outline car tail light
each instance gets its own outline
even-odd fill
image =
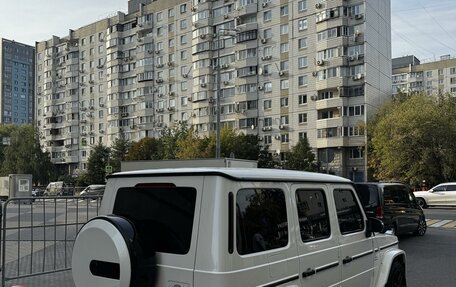
[[[378,206],[375,211],[376,218],[381,219],[383,218],[384,214],[384,212],[383,207],[379,206]]]

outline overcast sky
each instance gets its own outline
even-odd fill
[[[107,17],[119,11],[127,12],[128,0],[0,0],[0,37],[32,45],[37,41],[49,40],[52,35],[63,37],[67,36],[69,29],[77,29],[88,24]],[[423,60],[432,60],[437,59],[442,55],[450,54],[456,57],[456,0],[392,0],[392,41],[393,57],[409,55],[414,55]]]

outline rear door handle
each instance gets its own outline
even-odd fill
[[[346,264],[353,261],[353,258],[349,256],[346,256],[343,260],[343,264]]]
[[[316,270],[314,269],[308,268],[307,270],[302,273],[302,277],[305,277],[303,278],[316,274]]]

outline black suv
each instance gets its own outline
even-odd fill
[[[357,193],[360,200],[364,207],[367,216],[382,219],[385,225],[385,230],[391,230],[393,234],[402,234],[411,232],[416,235],[423,236],[426,232],[426,223],[425,216],[422,209],[417,202],[411,189],[405,185],[398,183],[388,183],[369,182],[365,183],[355,183]]]

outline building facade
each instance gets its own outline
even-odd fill
[[[393,95],[397,95],[399,93],[406,93],[414,92],[425,93],[429,95],[450,94],[456,95],[456,58],[452,58],[449,54],[444,56],[441,56],[439,60],[430,62],[422,63],[414,56],[408,56],[393,59],[392,82],[392,91]]]
[[[267,145],[274,156],[286,161],[286,154],[303,137],[307,137],[317,156],[323,171],[358,180],[366,180],[366,138],[363,127],[367,119],[391,92],[390,0],[275,1],[247,0],[189,1],[175,0],[129,1],[129,12],[96,22],[69,33],[68,37],[51,39],[37,44],[37,117],[43,133],[43,141],[51,152],[52,161],[67,168],[69,172],[85,168],[91,145],[99,141],[109,146],[121,132],[133,142],[145,137],[159,137],[162,129],[186,122],[204,136],[216,132],[218,108],[221,126],[230,127],[248,134],[259,134],[262,145]]]
[[[0,124],[29,124],[33,122],[34,108],[35,66],[35,47],[2,38],[0,40]]]

